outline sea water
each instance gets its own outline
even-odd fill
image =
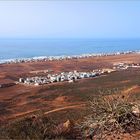
[[[140,39],[0,39],[0,60],[10,59],[21,58],[29,58],[43,56],[51,56],[70,55],[78,55],[82,54],[99,53],[111,53],[120,52],[133,51],[140,50]]]

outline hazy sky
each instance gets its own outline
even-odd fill
[[[127,0],[118,2],[116,1],[86,1],[81,0],[75,1],[53,1],[48,1],[19,1],[21,2],[15,1],[0,1],[0,38],[86,38],[130,38],[140,38],[140,1],[131,1]]]

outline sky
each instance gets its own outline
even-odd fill
[[[0,38],[140,38],[140,1],[131,1],[127,0],[121,1],[101,1],[103,0],[98,1],[94,0],[94,1],[89,0],[89,1],[84,0],[70,1],[62,1],[58,0],[50,1],[52,0],[40,1],[0,1]]]

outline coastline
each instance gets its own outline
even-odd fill
[[[122,52],[108,53],[91,53],[87,54],[75,55],[68,55],[52,56],[40,56],[28,58],[18,58],[8,59],[4,59],[0,60],[0,64],[6,64],[21,63],[32,62],[47,61],[52,61],[56,60],[60,61],[63,60],[76,59],[87,58],[96,57],[109,56],[113,56],[125,54],[139,54],[140,52],[140,50],[135,50],[137,51],[126,51]]]

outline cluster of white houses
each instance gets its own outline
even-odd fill
[[[104,72],[99,70],[98,71],[86,72],[79,72],[75,71],[71,72],[63,72],[59,74],[49,74],[46,76],[39,76],[33,77],[21,78],[19,79],[19,83],[22,83],[30,85],[41,85],[50,83],[59,82],[67,81],[69,82],[73,82],[78,79],[82,79],[86,78],[95,77],[100,75],[104,73],[105,71]]]
[[[114,64],[114,65],[113,69],[118,70],[124,70],[130,68],[140,68],[140,63],[118,63]]]
[[[140,64],[136,63],[118,63],[114,64],[114,65],[113,69],[106,69],[98,70],[94,70],[90,72],[79,72],[75,70],[76,71],[68,72],[63,72],[59,74],[48,74],[45,76],[39,76],[23,78],[19,78],[19,83],[21,83],[29,85],[41,85],[51,83],[57,82],[61,82],[65,81],[72,82],[76,81],[78,79],[82,79],[87,78],[101,76],[99,75],[110,73],[114,71],[124,70],[130,68],[140,68]]]
[[[46,76],[37,76],[33,77],[19,78],[19,81],[17,82],[7,82],[9,81],[2,83],[0,83],[0,88],[3,88],[13,86],[16,84],[21,83],[29,85],[41,85],[50,83],[59,82],[67,81],[69,82],[73,82],[79,79],[90,78],[91,76],[91,78],[99,76],[103,74],[112,73],[110,72],[124,70],[131,68],[140,68],[140,63],[128,63],[123,62],[119,63],[116,63],[114,64],[113,69],[106,69],[98,70],[94,70],[90,72],[79,72],[75,70],[76,71],[68,72],[63,72],[59,74],[47,74],[48,72],[52,72],[52,70],[38,71],[32,72],[38,74],[40,72],[44,72]]]

